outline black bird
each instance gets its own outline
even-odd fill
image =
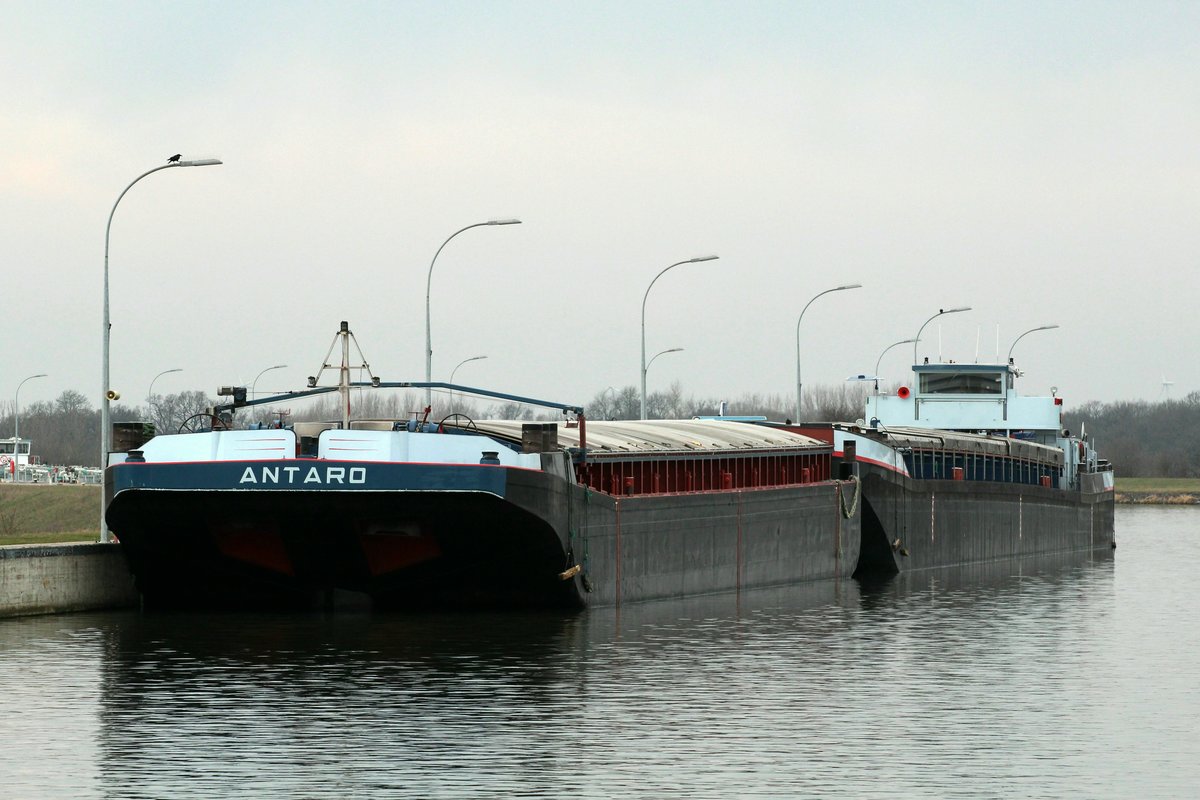
[[[181,154],[175,154],[167,159],[167,163],[178,163],[181,158]]]

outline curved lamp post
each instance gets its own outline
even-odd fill
[[[669,353],[680,352],[684,350],[681,346],[660,351],[653,356],[651,358],[647,364],[647,371],[654,361],[656,359],[661,355]]]
[[[14,437],[13,470],[12,474],[14,482],[16,482],[18,473],[20,443],[19,430],[19,392],[24,383],[35,378],[47,377],[47,374],[36,374],[23,379],[18,385],[14,397]]]
[[[646,420],[646,372],[647,368],[645,338],[645,311],[648,295],[655,282],[664,274],[675,267],[685,264],[716,260],[720,257],[716,255],[705,255],[674,263],[659,272],[650,283],[644,294],[641,313],[641,368],[640,372],[641,382],[640,405],[640,420]]]
[[[608,419],[613,419],[614,417],[613,413],[615,410],[617,402],[617,392],[613,386],[608,386],[600,393],[599,398],[602,404],[606,396],[611,392],[612,396],[612,402],[611,406],[604,406],[609,412]]]
[[[105,241],[103,285],[102,345],[101,430],[101,444],[100,467],[102,474],[107,465],[108,453],[111,447],[111,431],[109,399],[110,387],[110,330],[109,277],[109,245],[112,219],[120,202],[128,191],[138,182],[149,175],[162,170],[172,168],[219,165],[223,163],[218,159],[200,159],[185,161],[173,161],[144,172],[136,178],[120,193],[110,213],[106,227]],[[109,542],[108,530],[104,520],[104,498],[101,492],[100,509],[100,542]]]
[[[286,368],[289,365],[283,364],[278,365],[274,365],[264,369],[256,376],[252,384],[251,393],[251,397],[256,397],[256,384],[260,377],[268,371]]]
[[[480,355],[478,356],[470,357],[459,362],[451,372],[449,381],[450,385],[454,383],[454,378],[458,368],[469,362],[480,360],[487,359],[488,355]],[[450,404],[453,408],[453,391],[451,388],[450,393]]]
[[[678,352],[685,350],[681,347],[675,347],[660,351],[650,358],[646,365],[646,373],[656,358],[664,354]],[[643,419],[645,419],[645,415],[643,412]]]
[[[806,303],[799,316],[796,327],[796,350],[797,384],[796,419],[798,425],[802,420],[802,389],[799,334],[801,321],[806,310],[817,298],[832,292],[861,288],[861,284],[851,284],[840,286],[820,292]]]
[[[897,346],[904,344],[917,342],[917,339],[905,339],[893,343],[884,349],[877,360],[874,372],[875,379],[875,383],[874,387],[876,392],[878,392],[879,374],[879,370],[882,359],[889,350]]]
[[[1020,339],[1029,334],[1034,332],[1046,330],[1056,329],[1060,327],[1058,324],[1050,324],[1036,327],[1026,331],[1018,336],[1013,342],[1008,352],[1006,363],[1011,364],[1012,362],[1012,353],[1017,343]]]
[[[484,222],[471,224],[456,231],[447,238],[437,250],[431,262],[427,277],[426,302],[425,306],[426,338],[426,383],[432,382],[432,356],[430,310],[430,300],[432,272],[438,256],[444,247],[454,238],[465,231],[476,227],[521,224],[521,219],[495,219]],[[432,402],[432,387],[426,387],[426,405],[430,406]]]
[[[182,368],[172,368],[159,373],[153,378],[150,384],[147,399],[148,408],[153,405],[153,387],[158,378],[166,374],[181,372]]]
[[[957,307],[949,309],[941,309],[935,314],[925,321],[919,329],[917,335],[914,340],[914,350],[913,363],[916,364],[918,358],[917,347],[920,340],[921,334],[928,323],[940,316],[946,314],[970,311],[972,307]]]
[[[451,372],[449,383],[454,383],[454,377],[458,369],[466,363],[479,360],[487,359],[488,355],[480,355],[465,359],[457,364]]]

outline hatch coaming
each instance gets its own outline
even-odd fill
[[[280,429],[215,431],[157,436],[145,443],[140,450],[141,456],[147,463],[180,462],[207,462],[312,459],[334,461],[451,464],[479,464],[487,452],[501,466],[541,469],[540,454],[516,452],[510,444],[485,435],[439,434],[331,428],[320,431],[313,456],[301,456],[299,439],[292,429]]]

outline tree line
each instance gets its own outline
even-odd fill
[[[31,440],[32,454],[46,464],[95,466],[99,464],[100,413],[83,393],[67,389],[54,400],[29,403],[20,408],[19,426],[21,438]],[[177,433],[190,419],[207,428],[210,423],[207,412],[229,398],[214,398],[201,391],[186,391],[175,394],[157,395],[138,405],[113,403],[110,408],[112,422],[149,421],[159,433]],[[436,423],[455,413],[474,419],[491,419],[552,421],[563,418],[559,411],[509,401],[489,401],[438,390],[428,418]],[[304,421],[335,420],[341,417],[340,396],[334,392],[323,397],[237,409],[234,419],[235,428],[251,424],[286,425]],[[424,391],[385,392],[354,388],[350,401],[356,418],[405,419],[424,416]],[[865,391],[859,388],[813,386],[805,392],[806,419],[854,419],[861,417]],[[647,416],[652,419],[689,417],[720,414],[722,399],[687,396],[677,382],[668,389],[647,395]],[[635,420],[640,414],[640,394],[633,385],[601,390],[584,409],[590,419]],[[748,394],[727,401],[728,414],[755,415],[781,420],[794,417],[794,401],[781,395]],[[14,416],[12,403],[0,405],[0,439],[14,436]]]
[[[1064,425],[1074,433],[1085,432],[1120,475],[1148,477],[1200,477],[1200,394],[1198,390],[1180,400],[1089,402],[1066,414]],[[31,441],[34,454],[47,464],[95,466],[99,463],[100,413],[81,392],[66,389],[56,400],[30,403],[20,408],[20,436]],[[747,394],[732,398],[699,397],[685,392],[678,382],[665,390],[647,395],[647,416],[652,419],[685,418],[718,414],[725,399],[727,414],[782,421],[795,417],[794,398],[772,394]],[[112,421],[150,421],[158,432],[175,433],[187,419],[203,414],[222,401],[201,391],[155,396],[143,405],[112,404]],[[473,419],[554,420],[563,418],[559,412],[514,402],[486,400],[438,391],[428,419],[438,422],[454,413]],[[340,419],[340,397],[333,393],[313,400],[238,409],[235,418],[235,427]],[[862,383],[805,388],[804,420],[852,421],[862,418],[868,387]],[[355,389],[351,400],[356,418],[401,419],[425,416],[423,391],[386,392]],[[606,387],[584,407],[589,419],[630,420],[640,416],[640,395],[636,386]],[[13,405],[0,405],[0,439],[14,436]]]
[[[1192,391],[1181,400],[1090,402],[1065,415],[1065,426],[1074,433],[1085,432],[1095,445],[1101,457],[1110,460],[1118,475],[1142,477],[1200,477],[1200,391]]]

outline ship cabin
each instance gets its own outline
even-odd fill
[[[11,437],[6,439],[0,439],[0,480],[13,481],[20,481],[28,479],[23,474],[28,470],[31,464],[39,463],[38,456],[30,456],[31,446],[31,440],[23,438]]]
[[[865,432],[901,450],[910,477],[998,481],[1041,485],[1064,489],[1080,487],[1080,474],[1106,472],[1108,464],[1100,459],[1085,434],[1075,435],[1063,428],[1063,401],[1052,388],[1050,396],[1022,396],[1015,385],[1021,373],[1013,364],[922,364],[913,366],[913,386],[901,386],[891,396],[875,392],[866,402]]]
[[[31,439],[11,437],[6,439],[0,439],[0,457],[5,465],[13,462],[19,467],[24,467],[30,463]]]

